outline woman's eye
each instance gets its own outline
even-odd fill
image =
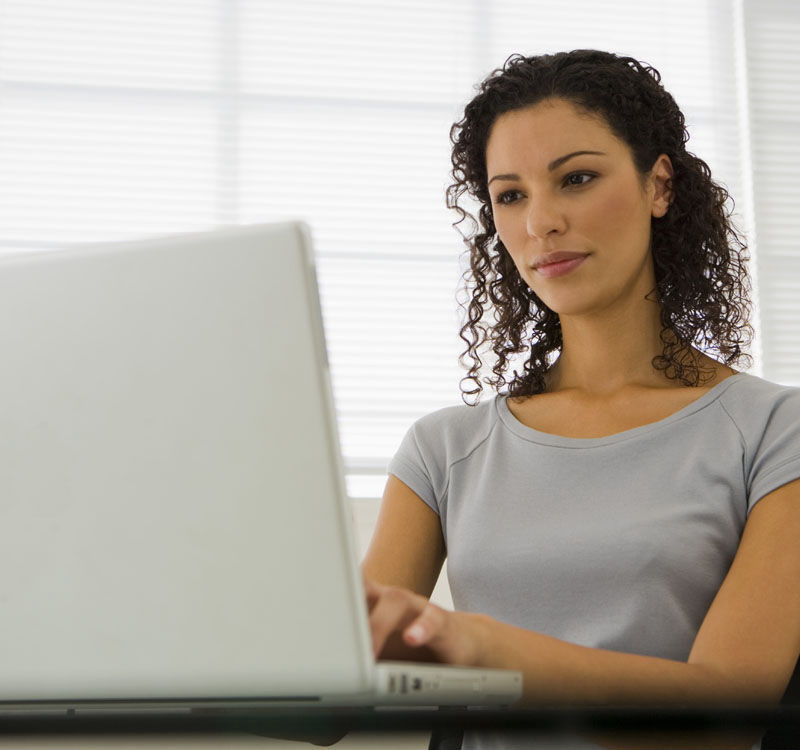
[[[564,184],[568,186],[579,186],[585,184],[594,179],[595,175],[591,173],[584,173],[576,172],[568,175],[564,180]]]
[[[498,194],[495,200],[496,204],[506,205],[515,201],[519,196],[519,191],[515,190],[509,190]]]

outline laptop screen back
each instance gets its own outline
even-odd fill
[[[302,224],[288,223],[10,258],[0,261],[0,475],[0,599],[2,610],[0,701],[293,697],[367,690],[372,665],[349,528],[308,232]]]

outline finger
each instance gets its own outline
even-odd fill
[[[427,602],[424,598],[405,590],[391,587],[385,587],[370,613],[370,628],[373,647],[373,651],[376,657],[381,653],[389,637],[394,633],[400,633],[421,614]]]
[[[368,610],[370,613],[380,597],[382,587],[364,577],[363,579],[365,595]]]
[[[447,625],[447,615],[446,611],[429,602],[428,602],[422,612],[403,632],[403,638],[406,643],[413,646],[432,645],[438,640],[444,638]]]
[[[473,665],[478,663],[492,637],[492,633],[483,619],[467,613],[442,609],[430,603],[420,615],[406,627],[403,636],[406,643],[417,648],[421,647],[431,652],[438,661],[461,665]]]
[[[400,632],[419,613],[409,609],[409,602],[401,590],[388,588],[381,593],[379,598],[373,606],[370,612],[370,629],[373,651],[376,657],[383,651],[388,639],[395,633]]]

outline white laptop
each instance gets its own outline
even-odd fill
[[[371,654],[366,611],[346,500],[309,233],[304,223],[285,223],[0,258],[0,709],[56,707],[77,710],[107,706],[238,707],[312,703],[347,705],[511,705],[522,694],[520,673],[397,662],[376,664]]]

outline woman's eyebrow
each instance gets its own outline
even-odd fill
[[[578,151],[572,152],[564,156],[557,158],[548,165],[548,171],[553,171],[568,160],[576,156],[589,154],[592,155],[608,155],[604,152],[587,150],[582,150]]]
[[[608,155],[604,152],[589,150],[579,150],[557,158],[548,165],[548,171],[553,171],[570,159],[576,156],[583,155]],[[520,180],[519,175],[512,173],[507,174],[501,174],[493,176],[488,182],[487,186],[495,180]]]

